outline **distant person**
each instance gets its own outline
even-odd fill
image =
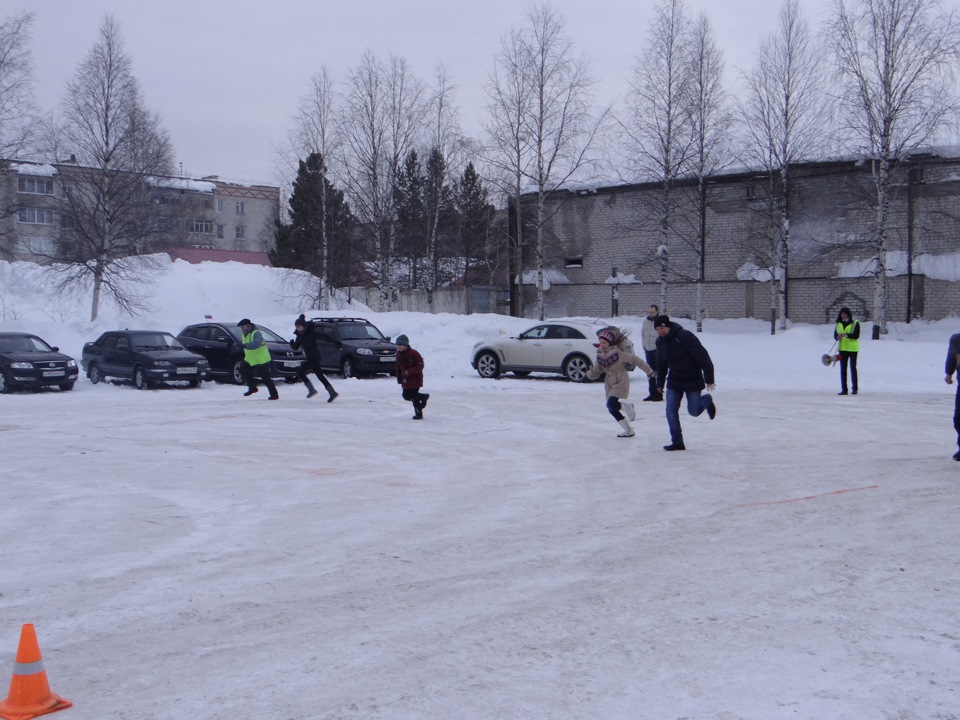
[[[672,321],[665,315],[659,315],[653,323],[659,337],[657,343],[657,383],[659,391],[663,395],[665,387],[666,413],[672,443],[663,447],[668,451],[683,451],[685,447],[679,416],[679,409],[683,395],[686,394],[688,414],[695,417],[706,411],[712,421],[718,412],[710,394],[702,394],[703,388],[714,391],[714,367],[709,354],[695,335]]]
[[[588,369],[587,377],[596,380],[603,373],[607,410],[620,425],[623,430],[617,436],[627,438],[635,435],[630,423],[635,417],[635,409],[633,403],[625,402],[630,390],[630,381],[629,372],[630,366],[637,366],[646,373],[648,377],[655,377],[655,373],[645,361],[633,353],[625,332],[613,326],[601,330],[598,334],[599,347],[597,351],[596,362]]]
[[[316,341],[315,324],[311,321],[305,319],[305,315],[301,314],[295,321],[295,338],[290,341],[290,345],[294,350],[303,349],[307,359],[298,370],[297,376],[304,384],[308,390],[307,399],[312,398],[318,394],[308,376],[309,371],[314,373],[328,393],[328,403],[332,402],[339,396],[322,371],[320,351]]]
[[[657,368],[657,353],[656,344],[658,336],[653,322],[660,313],[659,305],[651,304],[648,310],[648,315],[643,321],[641,337],[646,363],[653,368]],[[642,400],[656,402],[663,401],[663,395],[658,391],[656,373],[648,380],[648,395]]]
[[[841,391],[837,395],[848,395],[847,372],[848,364],[850,369],[851,391],[854,396],[858,394],[858,385],[857,360],[860,332],[860,322],[854,319],[849,308],[844,307],[839,310],[833,338],[838,341],[838,349],[840,356]]]
[[[948,384],[953,384],[953,376],[957,371],[960,360],[960,333],[951,336],[949,340],[945,368],[945,382]],[[954,419],[954,427],[957,433],[957,440],[958,450],[953,456],[953,460],[960,461],[960,376],[958,376],[958,386],[955,400]]]
[[[423,410],[426,406],[430,395],[420,392],[424,381],[424,362],[421,354],[410,346],[408,337],[404,334],[399,334],[394,342],[397,346],[396,367],[397,382],[402,385],[402,397],[413,404],[415,414],[412,419],[417,420],[423,420]]]
[[[269,390],[269,400],[278,400],[279,396],[275,385],[270,375],[271,355],[260,330],[249,319],[245,318],[238,322],[242,334],[241,342],[244,352],[244,360],[240,365],[241,372],[249,389],[243,394],[246,398],[258,392],[255,379],[256,374]]]

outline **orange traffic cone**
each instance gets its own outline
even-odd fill
[[[54,694],[50,690],[33,624],[23,624],[8,697],[0,703],[0,717],[9,720],[26,720],[71,707],[73,703]]]

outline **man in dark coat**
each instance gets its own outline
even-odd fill
[[[696,417],[706,411],[712,420],[716,417],[717,410],[711,395],[701,393],[704,388],[714,391],[714,366],[708,353],[695,334],[670,321],[667,315],[659,315],[654,321],[654,327],[659,337],[656,342],[657,350],[657,386],[660,393],[666,388],[666,414],[672,443],[663,447],[668,451],[685,450],[679,415],[679,409],[683,395],[687,395],[687,407],[690,415]]]
[[[308,390],[307,399],[316,396],[317,392],[307,374],[312,371],[317,377],[328,393],[328,403],[333,401],[339,396],[322,372],[320,351],[316,341],[315,324],[311,321],[306,320],[302,313],[295,322],[295,338],[290,341],[291,347],[295,350],[302,348],[306,356],[306,361],[299,367],[297,375]]]
[[[954,334],[949,338],[948,350],[945,365],[945,382],[948,384],[953,384],[953,375],[957,371],[960,360],[960,334]],[[954,461],[960,461],[960,382],[958,382],[957,392],[955,401],[954,422],[954,427],[957,433],[957,438],[958,450],[953,456]]]

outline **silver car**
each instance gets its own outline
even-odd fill
[[[500,337],[475,343],[471,356],[471,364],[482,378],[496,378],[506,371],[523,378],[533,372],[559,374],[574,382],[584,382],[595,357],[597,344],[596,332],[606,326],[601,324],[572,321],[545,321],[513,337]]]

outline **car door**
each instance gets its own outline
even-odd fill
[[[512,366],[535,368],[543,366],[543,358],[544,344],[548,330],[548,326],[542,325],[529,329],[521,334],[516,341],[510,344],[505,360],[505,364]]]
[[[335,335],[335,329],[333,325],[329,324],[323,324],[317,323],[314,332],[317,347],[320,353],[321,364],[323,368],[340,370],[340,344]]]
[[[208,359],[212,370],[218,373],[229,373],[231,369],[230,355],[237,346],[227,330],[217,325],[204,325],[197,328],[194,345],[189,349],[202,355]]]
[[[548,327],[546,337],[543,342],[543,366],[559,369],[563,361],[578,345],[573,341],[577,338],[584,339],[580,333],[569,327],[560,325],[552,325]]]
[[[109,365],[110,369],[107,374],[110,374],[116,377],[132,377],[133,358],[132,339],[126,335],[118,335],[116,339],[116,343],[110,354],[110,358]]]

